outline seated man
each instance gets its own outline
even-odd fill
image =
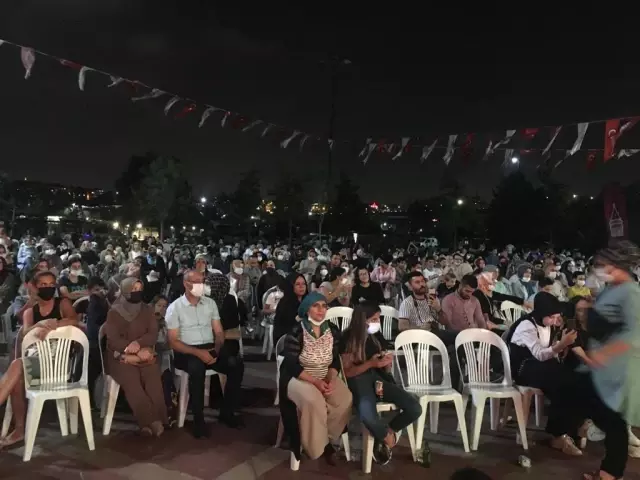
[[[205,296],[205,288],[203,274],[194,270],[190,270],[184,273],[183,281],[186,292],[168,307],[166,315],[169,343],[174,352],[175,367],[189,373],[189,391],[194,418],[193,433],[197,439],[209,434],[204,421],[204,389],[205,373],[207,369],[212,369],[227,376],[222,407],[220,411],[219,421],[231,427],[238,427],[242,423],[233,413],[238,404],[242,375],[242,364],[238,364],[234,358],[224,353],[223,347],[225,339],[219,313],[215,301]]]

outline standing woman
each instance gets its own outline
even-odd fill
[[[304,275],[299,273],[293,273],[288,276],[284,285],[284,295],[278,304],[274,319],[274,340],[275,344],[284,335],[290,332],[294,326],[298,324],[297,315],[300,304],[307,294],[307,284]]]
[[[597,256],[595,272],[599,280],[608,284],[597,298],[593,309],[589,313],[586,326],[589,333],[588,354],[593,364],[590,375],[583,379],[578,398],[586,399],[587,416],[605,433],[605,456],[598,471],[584,476],[585,480],[610,480],[623,478],[628,455],[628,432],[627,425],[640,426],[640,386],[638,380],[640,369],[640,288],[634,280],[631,272],[640,262],[640,249],[630,242],[622,241],[612,247],[600,251]]]
[[[155,348],[158,338],[158,322],[151,307],[142,303],[143,295],[143,283],[136,278],[130,277],[122,280],[119,299],[110,308],[104,328],[107,339],[107,358],[108,372],[122,388],[143,435],[148,436],[152,435],[159,436],[163,433],[166,420],[166,409],[160,373],[155,356]]]
[[[329,440],[338,441],[344,431],[351,415],[352,395],[348,388],[338,376],[340,369],[339,346],[340,330],[330,322],[324,320],[328,306],[325,297],[314,291],[305,297],[299,306],[298,315],[302,320],[285,337],[283,354],[284,358],[280,370],[280,408],[284,429],[289,439],[291,450],[299,461],[301,447],[312,460],[323,456],[328,463],[332,465],[336,463],[336,452]]]

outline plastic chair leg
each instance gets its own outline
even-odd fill
[[[343,446],[345,453],[345,457],[347,461],[351,460],[350,448],[349,437],[348,432],[346,432],[342,434],[341,438]]]
[[[469,396],[462,396],[463,414],[463,416],[466,415],[466,412],[469,400]],[[461,430],[459,421],[457,426],[456,431],[460,431]]]
[[[540,395],[535,395],[535,423],[536,427],[540,427],[542,423],[542,417],[544,406],[544,397]]]
[[[465,409],[463,403],[462,397],[456,397],[453,401],[455,406],[456,412],[458,419],[458,423],[462,438],[464,449],[466,453],[470,452],[469,446],[468,435],[465,417]]]
[[[299,470],[300,462],[301,461],[297,460],[293,452],[291,452],[290,457],[290,469],[293,471],[297,471]]]
[[[109,394],[110,377],[103,374],[103,389],[101,402],[100,409],[100,419],[104,419],[106,414]]]
[[[210,401],[210,394],[211,376],[206,376],[205,378],[204,399],[204,405],[205,407],[209,407]]]
[[[63,437],[69,435],[69,424],[67,412],[67,399],[57,399],[56,404],[61,433]]]
[[[521,395],[517,395],[517,396],[513,398],[520,434],[522,441],[522,445],[525,450],[528,450],[528,445],[526,433],[526,426],[524,418],[523,404]]]
[[[78,410],[79,406],[77,397],[72,397],[67,399],[69,414],[70,433],[74,435],[78,433]]]
[[[416,433],[415,441],[416,449],[420,450],[422,445],[423,439],[424,429],[426,420],[426,416],[429,408],[433,406],[429,404],[429,403],[426,397],[420,399],[420,403],[422,408],[422,412],[416,423],[415,433]]]
[[[473,423],[473,437],[471,449],[475,451],[478,449],[479,440],[481,431],[483,417],[486,400],[484,396],[480,398],[472,398]]]
[[[90,451],[95,450],[95,443],[92,419],[91,414],[91,408],[89,395],[88,391],[82,391],[78,398],[82,415],[83,423],[87,440],[88,447]]]
[[[430,406],[430,432],[436,434],[437,434],[438,430],[439,416],[439,406],[440,406],[439,402],[432,402]]]
[[[500,411],[500,402],[501,402],[499,398],[490,398],[490,421],[491,431],[495,431],[498,429],[500,417],[499,413]]]
[[[279,448],[284,434],[284,428],[282,420],[280,416],[278,427],[276,441],[274,448]]]
[[[23,461],[26,462],[30,460],[33,452],[33,449],[44,402],[40,398],[35,398],[29,401],[26,423],[25,434],[25,445],[23,457]]]
[[[373,451],[374,439],[364,425],[362,427],[362,465],[363,473],[370,474],[371,472],[373,456]]]
[[[115,410],[116,405],[120,387],[114,379],[110,379],[108,403],[106,409],[106,415],[104,420],[103,429],[103,435],[109,435]]]
[[[185,420],[188,402],[189,398],[188,385],[188,375],[180,375],[179,401],[178,410],[179,410],[178,417],[178,424],[179,428],[183,428]]]
[[[2,427],[0,433],[0,437],[5,437],[9,432],[11,421],[13,415],[11,403],[11,399],[8,397],[6,404],[4,417]]]

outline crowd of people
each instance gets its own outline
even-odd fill
[[[15,340],[14,360],[0,382],[0,403],[12,398],[13,429],[0,443],[5,448],[23,441],[25,413],[24,384],[39,380],[38,356],[21,357],[20,343],[29,335],[43,340],[50,331],[69,324],[84,329],[89,340],[89,388],[93,391],[104,364],[110,376],[121,386],[142,434],[157,437],[177,420],[174,369],[187,372],[193,435],[199,438],[211,434],[203,413],[206,370],[218,371],[223,391],[220,422],[235,429],[243,426],[238,410],[244,371],[241,341],[267,335],[282,342],[279,390],[282,421],[292,452],[336,463],[338,443],[354,411],[375,440],[373,455],[378,464],[389,462],[400,432],[423,414],[418,400],[396,384],[392,373],[393,337],[403,330],[426,329],[441,339],[449,351],[452,384],[458,389],[465,378],[454,347],[458,333],[469,328],[487,329],[501,336],[509,347],[511,368],[516,384],[542,389],[549,403],[547,428],[551,447],[573,456],[582,454],[586,438],[605,441],[606,454],[599,471],[584,477],[590,479],[621,479],[628,456],[640,457],[640,443],[629,427],[640,423],[637,392],[630,378],[637,356],[640,291],[636,274],[640,261],[637,247],[625,241],[588,258],[576,251],[518,250],[510,244],[504,250],[460,248],[450,255],[411,247],[374,252],[362,245],[330,245],[297,246],[211,242],[195,245],[153,238],[107,239],[101,247],[90,238],[35,238],[27,236],[17,243],[0,230],[0,313],[4,318],[3,332]],[[336,306],[353,307],[351,324],[343,331],[326,319],[327,309]],[[399,311],[390,338],[381,333],[380,305],[392,306]],[[512,324],[500,312],[503,302],[512,302],[528,312]],[[491,355],[491,381],[501,381],[504,373],[501,359]],[[380,400],[397,405],[396,415],[382,418],[375,408]]]

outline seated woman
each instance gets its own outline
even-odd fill
[[[60,327],[77,325],[77,319],[76,314],[69,300],[64,298],[54,298],[56,291],[56,276],[50,272],[38,272],[32,280],[32,285],[36,290],[35,304],[24,311],[21,335],[22,339],[33,336],[39,339],[44,339],[48,333]],[[19,358],[13,361],[0,381],[0,404],[3,404],[11,395],[11,400],[14,422],[14,430],[4,438],[0,440],[0,448],[5,448],[18,443],[24,440],[26,412],[26,401],[24,391],[24,370],[28,373],[27,382],[32,384],[40,378],[40,364],[37,355],[37,351],[32,351],[24,361],[24,367],[23,371],[23,360]],[[21,338],[16,341],[21,342]]]
[[[562,326],[562,313],[565,306],[553,295],[546,292],[539,292],[536,296],[532,313],[521,317],[510,329],[506,339],[510,354],[510,361],[514,379],[517,384],[541,389],[551,402],[546,430],[553,437],[550,445],[568,455],[582,455],[582,451],[574,443],[573,437],[585,438],[590,423],[585,422],[580,426],[583,420],[574,405],[577,400],[573,394],[572,389],[577,378],[573,371],[558,361],[558,356],[574,343],[577,337],[576,331],[564,331],[559,341],[552,345],[552,327]]]
[[[351,301],[354,306],[362,303],[369,302],[378,305],[384,305],[385,301],[384,294],[380,283],[372,282],[371,281],[369,272],[367,268],[363,266],[356,268],[356,275],[354,280],[355,284],[352,291],[351,297]]]
[[[284,358],[280,370],[280,408],[284,429],[290,441],[290,448],[298,460],[300,459],[300,446],[312,460],[323,455],[329,464],[336,464],[336,452],[329,440],[336,442],[341,437],[351,415],[352,397],[351,392],[338,376],[340,369],[340,361],[338,348],[340,337],[340,330],[324,318],[327,308],[326,298],[318,293],[314,292],[305,297],[299,306],[298,315],[302,320],[286,335],[282,354]]]
[[[318,292],[326,298],[330,307],[344,306],[348,306],[350,301],[352,286],[345,270],[340,267],[337,267],[330,270],[328,279],[321,284]]]
[[[301,302],[307,294],[308,287],[304,275],[297,273],[291,273],[287,278],[283,290],[283,297],[278,303],[278,307],[274,316],[274,332],[273,336],[275,344],[284,335],[290,332],[291,329],[298,324],[297,313]]]
[[[374,458],[378,464],[387,464],[391,457],[391,450],[396,444],[396,434],[420,417],[422,409],[417,399],[395,384],[391,372],[393,353],[388,351],[389,345],[380,332],[380,307],[372,303],[363,303],[354,308],[351,325],[344,333],[340,348],[344,370],[348,385],[353,394],[360,419],[375,439]],[[390,421],[384,420],[379,417],[376,407],[378,401],[394,403],[399,411]],[[381,382],[381,389],[376,387],[377,382]]]
[[[143,435],[148,436],[152,435],[159,436],[163,433],[167,418],[160,373],[155,356],[155,347],[158,337],[158,324],[152,308],[142,303],[143,295],[143,284],[139,279],[129,277],[123,280],[120,287],[120,296],[110,309],[104,326],[107,339],[107,352],[106,359],[108,372],[122,388]]]

